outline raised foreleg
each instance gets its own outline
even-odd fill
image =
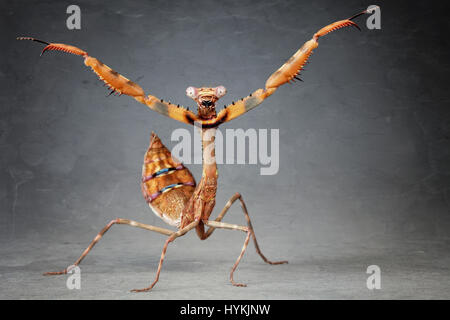
[[[103,82],[108,86],[112,93],[121,95],[124,94],[132,97],[138,101],[146,105],[151,109],[159,113],[179,121],[190,124],[194,124],[198,117],[193,113],[187,110],[181,106],[170,103],[151,95],[145,95],[144,91],[140,86],[112,69],[94,57],[89,56],[87,52],[74,46],[60,43],[50,43],[30,37],[18,37],[17,40],[29,40],[45,44],[46,45],[42,51],[41,55],[48,51],[60,51],[84,57],[84,64],[92,69]]]
[[[288,82],[293,82],[297,80],[302,81],[299,77],[304,66],[313,52],[318,46],[318,39],[323,36],[331,32],[345,27],[352,26],[359,28],[352,20],[365,13],[371,13],[375,8],[358,13],[348,19],[341,20],[333,23],[321,29],[315,33],[311,40],[307,41],[294,55],[267,79],[264,89],[259,89],[253,92],[248,96],[227,106],[219,112],[215,121],[220,124],[231,120],[253,109],[274,93],[280,86]]]

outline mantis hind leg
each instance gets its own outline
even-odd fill
[[[175,233],[175,232],[168,229],[157,227],[150,225],[144,224],[131,220],[118,218],[113,220],[106,225],[97,235],[92,241],[79,258],[75,262],[72,266],[78,266],[81,262],[92,249],[95,245],[110,228],[115,224],[124,224],[140,228],[151,231],[154,231],[162,234],[169,235],[169,236]],[[63,270],[56,272],[47,272],[42,275],[48,276],[51,275],[58,275],[67,274],[69,266]]]

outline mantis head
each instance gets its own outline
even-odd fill
[[[186,93],[188,97],[192,98],[197,103],[198,109],[198,116],[203,119],[210,119],[215,117],[216,115],[215,103],[222,97],[226,94],[226,89],[224,86],[220,86],[213,88],[204,87],[200,88],[192,87],[193,86],[186,88]]]

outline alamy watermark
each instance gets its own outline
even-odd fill
[[[80,267],[73,265],[72,265],[67,268],[67,273],[72,275],[67,278],[66,283],[66,287],[70,290],[76,289],[79,290],[81,289],[81,271]]]
[[[66,13],[71,15],[67,18],[66,23],[66,27],[70,30],[75,30],[73,29],[80,30],[81,28],[81,10],[79,6],[77,5],[69,5],[66,10]]]
[[[220,129],[210,130],[206,130],[211,133],[211,138],[215,135],[215,156],[208,158],[214,161],[218,164],[242,164],[261,165],[260,172],[261,175],[274,175],[278,173],[279,169],[279,129],[257,129],[251,128],[246,130],[240,129],[225,129],[225,136]],[[171,141],[179,142],[172,149],[172,156],[185,164],[202,164],[202,149],[201,136],[199,131],[194,125],[192,134],[188,129],[180,128],[173,131],[171,135]],[[203,150],[204,154],[210,152],[210,150]]]
[[[379,6],[374,5],[370,5],[367,9],[367,13],[373,13],[367,18],[366,23],[366,25],[369,30],[377,29],[381,29],[381,10]]]
[[[366,273],[371,275],[367,278],[366,283],[366,285],[369,290],[372,290],[377,289],[377,290],[381,289],[381,270],[379,266],[377,265],[371,265],[367,267]]]
[[[81,10],[79,6],[72,4],[67,7],[66,12],[69,16],[66,21],[66,27],[70,30],[81,30]],[[367,8],[367,12],[372,14],[366,19],[366,25],[369,30],[377,29],[381,29],[381,10],[379,6],[375,5],[371,5]]]

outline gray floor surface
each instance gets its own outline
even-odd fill
[[[193,233],[179,239],[169,248],[159,283],[151,293],[131,293],[130,289],[146,286],[153,280],[163,239],[159,235],[130,235],[126,241],[111,236],[103,238],[102,243],[95,248],[81,266],[81,290],[69,290],[66,286],[68,275],[52,277],[42,277],[42,271],[57,271],[74,261],[88,243],[88,239],[75,243],[32,243],[25,241],[12,242],[0,249],[0,299],[7,299],[450,299],[449,243],[442,241],[406,241],[372,245],[361,243],[333,243],[326,245],[302,245],[294,242],[276,249],[277,236],[260,237],[261,248],[266,247],[266,255],[272,259],[289,258],[289,265],[267,266],[257,255],[252,244],[236,272],[235,280],[247,283],[247,288],[232,287],[228,281],[229,270],[240,250],[244,235],[233,234],[221,235],[201,243]],[[368,290],[366,286],[366,268],[374,263],[381,268],[381,290]]]

